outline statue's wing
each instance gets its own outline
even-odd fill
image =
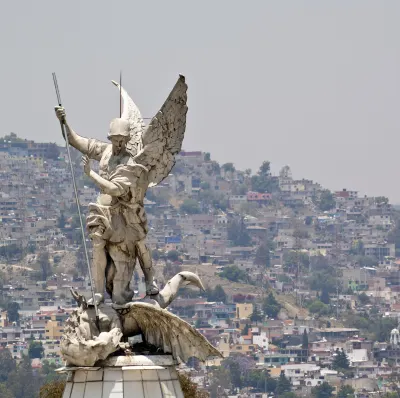
[[[180,75],[178,80],[165,102],[157,114],[153,118],[145,130],[142,135],[142,141],[143,149],[133,158],[136,162],[145,166],[149,171],[149,186],[155,186],[168,176],[175,162],[175,155],[180,152],[185,131],[186,126],[187,102],[187,87],[184,76]]]
[[[221,356],[221,353],[209,343],[205,337],[203,336],[189,324],[170,312],[148,303],[140,302],[135,302],[130,304],[131,305],[129,313],[123,316],[124,318],[133,317],[147,342],[162,349],[166,353],[171,353],[174,358],[179,358],[185,362],[191,357],[195,357],[204,362],[208,357],[217,356]],[[124,336],[130,336],[130,331],[124,329]]]
[[[123,102],[123,106],[122,111],[121,118],[128,121],[130,125],[131,135],[130,141],[127,144],[127,149],[131,154],[133,156],[137,155],[142,149],[142,136],[145,126],[140,110],[123,87],[121,87],[119,83],[115,81],[111,81],[120,91]]]

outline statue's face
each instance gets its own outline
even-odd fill
[[[114,135],[116,136],[111,136],[110,138],[112,145],[113,156],[114,155],[118,155],[123,152],[125,151],[126,144],[129,138],[128,138],[124,136]]]

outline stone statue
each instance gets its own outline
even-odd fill
[[[111,143],[85,138],[77,134],[69,125],[64,108],[56,106],[56,115],[65,126],[69,143],[83,154],[84,171],[101,189],[96,203],[90,203],[87,224],[93,244],[92,272],[94,281],[94,298],[88,301],[76,292],[72,291],[73,296],[80,306],[67,321],[61,343],[61,352],[68,365],[90,367],[119,352],[130,354],[127,341],[129,337],[141,334],[144,339],[144,343],[184,361],[193,356],[203,360],[210,356],[220,356],[219,352],[198,332],[193,327],[165,309],[174,300],[181,286],[192,285],[205,290],[197,275],[186,271],[177,273],[160,292],[155,283],[150,250],[145,243],[148,230],[144,203],[144,199],[147,188],[157,184],[167,177],[175,162],[175,155],[180,151],[185,131],[187,107],[187,87],[184,77],[180,76],[169,96],[149,125],[145,127],[139,110],[123,88],[113,82],[119,88],[124,103],[122,116],[111,121],[108,137]],[[146,298],[132,302],[133,292],[129,287],[137,259],[140,263],[146,282]],[[99,161],[99,174],[91,169],[91,159]],[[111,295],[112,305],[107,305],[104,300],[104,288]]]
[[[69,365],[82,366],[94,366],[97,361],[105,359],[115,352],[122,349],[126,352],[127,344],[120,341],[121,339],[141,334],[147,343],[158,347],[165,353],[170,353],[173,357],[185,361],[194,356],[201,360],[205,360],[208,356],[220,356],[221,354],[198,332],[187,323],[165,309],[173,300],[182,286],[192,285],[205,290],[198,276],[190,272],[184,271],[174,276],[158,294],[120,306],[115,304],[111,307],[104,304],[103,299],[98,293],[96,297],[99,314],[99,320],[97,324],[93,305],[87,303],[84,297],[72,290],[73,296],[79,305],[78,310],[73,313],[66,323],[65,331],[61,341],[61,352]]]
[[[168,176],[175,162],[174,156],[180,151],[186,126],[187,100],[187,87],[184,77],[180,76],[176,84],[160,110],[146,128],[140,111],[124,89],[117,83],[112,81],[120,90],[123,101],[123,111],[121,117],[111,120],[108,138],[111,143],[85,138],[77,134],[69,125],[64,108],[56,106],[56,116],[65,125],[69,143],[83,154],[84,171],[95,183],[101,191],[96,203],[90,203],[87,224],[93,244],[92,272],[94,281],[95,293],[100,294],[102,301],[105,287],[112,298],[113,303],[121,305],[130,302],[133,296],[130,284],[137,258],[145,277],[147,295],[157,295],[159,289],[155,283],[150,250],[146,244],[146,236],[148,231],[146,215],[143,202],[147,188],[156,185]],[[99,161],[99,174],[92,170],[90,163],[91,159]]]

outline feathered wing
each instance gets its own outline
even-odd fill
[[[120,91],[123,102],[123,106],[122,111],[121,118],[128,121],[130,125],[131,135],[130,140],[127,145],[127,149],[131,154],[133,156],[137,155],[142,149],[142,135],[145,128],[145,124],[140,111],[137,106],[123,87],[121,87],[119,83],[115,81],[111,81]]]
[[[184,76],[180,75],[178,80],[159,112],[155,115],[141,136],[143,148],[134,158],[136,162],[145,166],[149,171],[149,186],[155,186],[167,177],[175,163],[175,155],[180,152],[185,131],[186,126],[187,102],[187,87]]]
[[[162,348],[165,353],[171,353],[174,358],[179,358],[185,362],[191,357],[195,357],[204,362],[208,357],[217,356],[221,356],[221,353],[215,348],[196,330],[186,322],[168,311],[147,303],[141,302],[136,302],[131,304],[130,312],[123,317],[133,317],[140,329],[146,341],[154,346]],[[124,336],[130,336],[130,331],[124,329]]]

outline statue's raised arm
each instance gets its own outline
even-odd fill
[[[82,153],[92,159],[99,161],[101,158],[104,151],[110,144],[105,142],[100,141],[95,139],[89,139],[79,135],[73,130],[67,120],[66,115],[65,108],[60,106],[55,107],[55,112],[58,119],[65,125],[66,129],[67,136],[69,144]]]

